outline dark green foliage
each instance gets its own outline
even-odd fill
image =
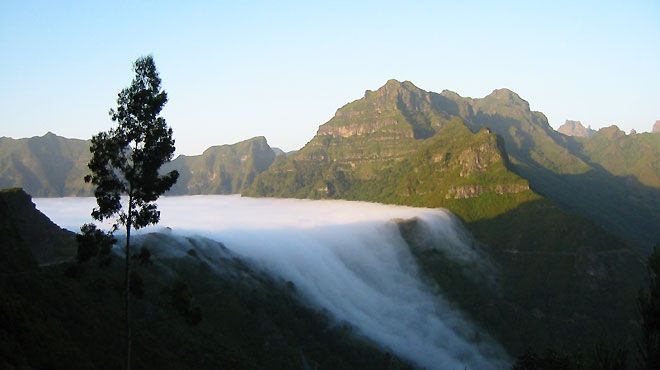
[[[648,262],[649,281],[648,292],[642,291],[639,295],[639,308],[642,322],[641,339],[639,343],[640,361],[641,368],[650,370],[660,368],[660,274],[660,244],[654,248],[653,254],[649,257]]]
[[[5,189],[0,191],[0,271],[7,272],[12,272],[28,270],[36,268],[38,264],[47,264],[60,262],[72,258],[76,251],[75,233],[65,232],[37,210],[29,195],[21,189]]]
[[[118,122],[118,127],[107,132],[102,132],[93,137],[91,147],[92,157],[88,165],[92,174],[85,177],[85,182],[90,182],[96,186],[95,193],[98,205],[91,214],[99,221],[119,214],[119,222],[137,229],[159,221],[159,213],[154,201],[174,184],[178,177],[178,172],[174,170],[162,176],[158,173],[160,168],[166,161],[171,160],[175,149],[171,128],[167,127],[165,119],[159,116],[162,109],[167,100],[167,94],[160,89],[161,82],[152,57],[148,56],[138,59],[135,63],[134,68],[136,75],[130,86],[121,91],[117,100],[117,109],[110,112],[113,121]],[[120,197],[124,194],[129,196],[128,213],[122,211]]]
[[[484,252],[481,258],[483,265],[460,263],[448,257],[441,246],[434,246],[424,228],[415,220],[399,221],[399,228],[429,285],[434,287],[460,307],[462,311],[481,326],[511,353],[520,353],[529,346],[536,348],[550,347],[570,352],[579,346],[588,347],[598,344],[629,346],[636,340],[637,330],[631,322],[643,267],[636,254],[622,246],[621,241],[603,232],[579,216],[565,215],[561,217],[571,222],[565,223],[552,220],[560,211],[546,199],[527,203],[503,215],[503,219],[479,224],[480,236],[493,243],[489,246],[474,246]],[[504,226],[514,242],[504,243],[505,239],[499,239],[503,233],[495,228]],[[524,220],[541,220],[543,225],[532,223],[525,228]],[[536,238],[527,238],[528,232]]]
[[[136,254],[132,257],[134,261],[135,260],[142,266],[149,266],[153,265],[153,261],[151,259],[152,254],[148,248],[144,246],[140,248],[140,252]]]
[[[141,274],[135,271],[131,271],[130,279],[131,279],[130,289],[130,293],[135,297],[139,299],[143,298],[145,294],[144,281]]]
[[[80,263],[85,262],[94,257],[107,257],[110,253],[113,246],[116,240],[111,233],[107,233],[99,229],[92,222],[84,225],[80,228],[81,233],[76,235],[76,239],[78,246],[76,257],[76,260]]]
[[[552,350],[547,350],[542,354],[538,354],[530,349],[523,355],[518,358],[512,369],[515,370],[627,370],[627,353],[624,349],[610,350],[601,346],[597,346],[592,350],[587,352],[579,351],[571,354],[559,352]]]
[[[174,309],[183,317],[186,319],[186,322],[193,326],[199,324],[202,318],[202,312],[200,307],[194,306],[192,305],[194,300],[193,294],[187,284],[182,281],[178,280],[173,285],[169,292]]]

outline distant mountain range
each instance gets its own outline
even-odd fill
[[[281,150],[271,148],[262,136],[235,144],[212,147],[197,156],[180,156],[167,165],[167,169],[177,169],[182,175],[170,194],[218,194],[241,193],[253,196],[356,199],[419,206],[449,208],[462,218],[485,242],[504,241],[488,228],[478,229],[486,220],[509,219],[511,215],[535,204],[583,216],[619,236],[646,248],[660,239],[660,135],[646,133],[627,135],[615,126],[593,131],[572,120],[555,132],[542,113],[531,111],[528,103],[510,90],[500,88],[482,99],[465,98],[448,90],[438,93],[423,91],[410,82],[391,80],[375,91],[367,91],[363,97],[340,108],[331,120],[320,126],[316,136],[299,151],[285,155]],[[91,195],[91,188],[82,182],[89,156],[89,141],[63,138],[49,132],[44,136],[25,139],[0,138],[0,187],[22,187],[33,196]],[[549,212],[541,212],[536,217],[551,217]]]

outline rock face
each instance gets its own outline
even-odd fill
[[[656,121],[653,126],[652,131],[652,133],[660,133],[660,120],[656,120]]]
[[[557,131],[564,134],[568,136],[581,137],[590,137],[594,135],[596,131],[590,128],[586,128],[582,125],[580,121],[565,120],[565,122]]]

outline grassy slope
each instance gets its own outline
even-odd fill
[[[644,186],[660,188],[660,135],[649,133],[627,135],[615,126],[601,129],[589,138],[574,138],[581,150],[589,159],[593,163],[600,166],[615,176],[632,176]]]

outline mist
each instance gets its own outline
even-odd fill
[[[442,210],[383,205],[363,202],[252,198],[233,196],[162,197],[158,202],[161,218],[159,225],[140,230],[140,233],[158,231],[167,226],[176,235],[205,237],[222,243],[231,251],[256,268],[261,269],[278,278],[293,282],[300,297],[310,306],[327,311],[338,325],[349,324],[361,335],[419,366],[429,369],[498,369],[506,367],[509,360],[503,348],[460,312],[450,301],[426,285],[416,262],[395,220],[416,218],[424,227],[433,247],[441,249],[448,257],[471,268],[488,269],[489,265],[460,224],[450,213]],[[38,208],[60,226],[76,232],[83,223],[93,221],[89,215],[95,204],[95,198],[42,198],[33,200]],[[182,249],[172,245],[169,249],[174,255],[182,253]]]

